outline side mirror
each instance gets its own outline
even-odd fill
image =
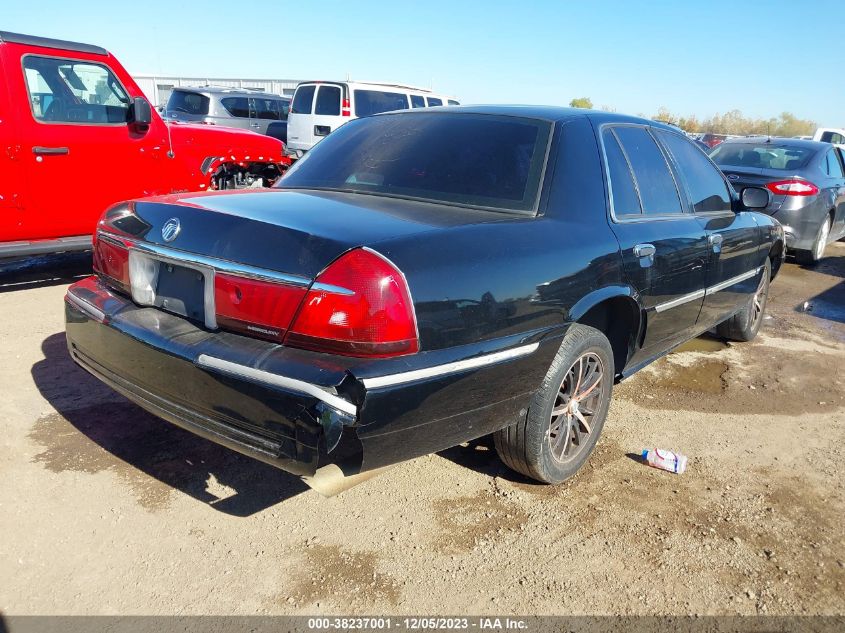
[[[152,108],[148,101],[142,97],[137,97],[133,99],[129,109],[128,122],[135,127],[142,129],[146,129],[152,122]]]
[[[748,209],[761,209],[765,208],[769,205],[771,197],[769,192],[767,189],[756,187],[745,187],[742,191],[740,195],[741,202],[744,207]]]

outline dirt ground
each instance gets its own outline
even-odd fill
[[[728,345],[704,336],[617,386],[609,420],[594,456],[578,477],[559,487],[538,486],[507,471],[485,440],[406,463],[333,498],[323,498],[291,476],[181,431],[128,403],[73,365],[64,345],[62,296],[71,277],[86,272],[78,256],[4,273],[0,281],[0,386],[0,444],[0,611],[9,614],[586,614],[844,614],[845,594],[845,243],[836,243],[816,271],[787,263],[774,284],[763,333],[752,344]],[[632,457],[646,447],[680,450],[691,458],[687,473],[678,476],[645,467]]]

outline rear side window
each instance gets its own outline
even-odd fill
[[[410,95],[411,107],[414,108],[421,108],[426,107],[424,97],[420,95]]]
[[[174,90],[171,95],[167,105],[167,110],[175,111],[197,115],[208,115],[210,102],[208,97],[197,93],[178,90]]]
[[[129,108],[129,97],[112,72],[105,66],[90,62],[26,55],[23,62],[24,72],[33,115],[38,121],[51,122],[102,124],[126,122]]]
[[[612,131],[606,130],[603,134],[603,138],[607,161],[614,213],[618,216],[635,215],[640,215],[642,211],[639,199],[628,162],[615,136]]]
[[[821,134],[821,141],[831,143],[841,144],[845,143],[845,137],[841,134],[831,131],[827,131]]]
[[[314,113],[317,115],[340,116],[340,106],[341,90],[339,86],[335,86],[321,85],[317,93],[317,98]]]
[[[249,105],[247,97],[227,97],[220,100],[225,109],[231,116],[241,118],[249,118]]]
[[[263,98],[257,97],[252,99],[253,103],[253,111],[252,116],[262,119],[271,120],[278,120],[282,119],[281,104],[280,100],[268,98]]]
[[[307,114],[311,114],[312,110],[312,104],[316,86],[312,85],[306,85],[297,87],[293,100],[290,111],[292,113]]]
[[[309,152],[305,159],[298,161],[279,182],[278,187],[329,190],[388,196],[528,213],[535,209],[552,126],[551,122],[519,117],[451,113],[419,112],[357,119],[336,129]]]
[[[442,99],[438,98],[431,97],[427,97],[427,104],[429,107],[442,106]]]
[[[401,93],[387,92],[368,90],[354,90],[355,104],[355,115],[358,117],[364,117],[384,112],[404,109],[408,109],[408,99],[406,95]]]
[[[825,161],[823,164],[826,168],[825,170],[828,175],[835,178],[843,178],[843,171],[838,158],[837,158],[835,150],[832,150],[827,153]]]
[[[723,211],[731,211],[731,203],[727,187],[721,175],[718,170],[699,149],[686,139],[676,134],[658,131],[657,134],[677,163],[689,194],[693,203],[694,211],[700,213]]]
[[[631,165],[645,214],[661,215],[682,213],[679,195],[671,172],[664,156],[654,140],[644,127],[619,126],[613,129]]]

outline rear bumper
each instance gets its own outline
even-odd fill
[[[357,470],[368,470],[441,450],[512,424],[525,413],[532,394],[540,384],[559,343],[557,337],[514,338],[498,341],[466,358],[466,350],[443,350],[406,358],[375,361],[338,357],[290,348],[229,333],[207,331],[182,318],[151,308],[140,308],[91,277],[71,286],[66,297],[66,328],[69,353],[80,366],[151,413],[206,438],[290,472],[307,476],[326,463],[353,464]]]

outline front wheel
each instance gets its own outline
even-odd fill
[[[504,463],[514,470],[544,483],[560,483],[571,477],[586,463],[596,444],[606,418],[610,402],[615,373],[612,349],[608,340],[601,332],[591,327],[576,324],[569,329],[541,386],[534,396],[525,419],[494,433],[496,450]]]
[[[815,265],[822,259],[824,251],[826,247],[831,227],[831,219],[828,215],[822,223],[819,229],[811,250],[807,251],[799,250],[795,253],[797,262],[804,265]]]
[[[771,264],[768,257],[765,262],[763,273],[755,293],[744,307],[734,315],[717,326],[717,334],[724,339],[743,342],[751,341],[758,333],[762,323],[768,299],[771,272]]]

